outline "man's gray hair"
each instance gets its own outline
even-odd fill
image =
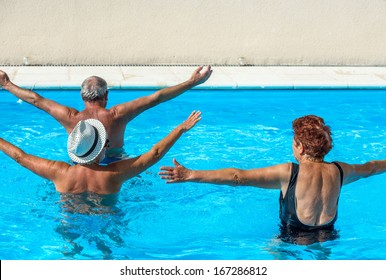
[[[107,91],[107,84],[105,80],[99,77],[95,76],[92,76],[84,80],[81,86],[81,96],[84,101],[90,102],[98,100],[102,100],[105,96]]]

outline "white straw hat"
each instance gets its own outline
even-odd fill
[[[106,142],[107,135],[105,128],[101,122],[95,119],[87,119],[78,123],[70,134],[68,138],[67,147],[69,156],[74,162],[82,164],[88,163],[94,160],[100,154],[104,147]]]

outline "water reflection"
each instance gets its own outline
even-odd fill
[[[329,228],[312,230],[307,231],[288,226],[280,225],[280,232],[278,238],[284,242],[299,245],[310,245],[316,243],[322,243],[327,241],[331,241],[335,240],[340,237],[338,231],[332,227]]]
[[[326,260],[330,259],[332,253],[331,248],[326,242],[336,240],[340,238],[339,231],[332,227],[330,228],[306,231],[282,225],[279,225],[280,232],[273,240],[268,249],[275,259],[286,260],[291,259],[302,260],[307,259]]]
[[[81,195],[65,194],[61,195],[60,204],[62,210],[61,213],[62,217],[55,231],[61,235],[66,244],[61,252],[65,258],[74,259],[90,258],[93,259],[112,259],[112,248],[120,247],[124,245],[124,241],[121,236],[125,227],[122,225],[123,215],[122,211],[117,207],[118,195],[99,195],[92,193],[79,194]],[[91,246],[97,250],[89,250]]]
[[[83,193],[81,194],[61,194],[60,203],[64,213],[69,213],[74,214],[74,213],[90,215],[101,214],[113,214],[119,212],[119,208],[115,207],[118,201],[118,194],[106,195],[100,195],[93,193]]]

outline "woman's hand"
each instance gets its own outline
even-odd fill
[[[176,159],[173,159],[173,161],[174,167],[168,166],[163,166],[159,169],[164,171],[163,172],[158,172],[162,179],[166,180],[166,183],[176,183],[183,182],[187,181],[191,172],[192,171],[188,169],[183,166],[176,161]]]

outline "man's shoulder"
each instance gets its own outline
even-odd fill
[[[86,108],[81,111],[77,112],[74,116],[75,117],[79,120],[82,120],[92,118],[99,119],[100,121],[104,120],[106,121],[110,119],[115,119],[117,118],[117,114],[116,110],[114,105],[114,107],[108,109],[108,108],[99,107],[90,109],[91,108]]]

